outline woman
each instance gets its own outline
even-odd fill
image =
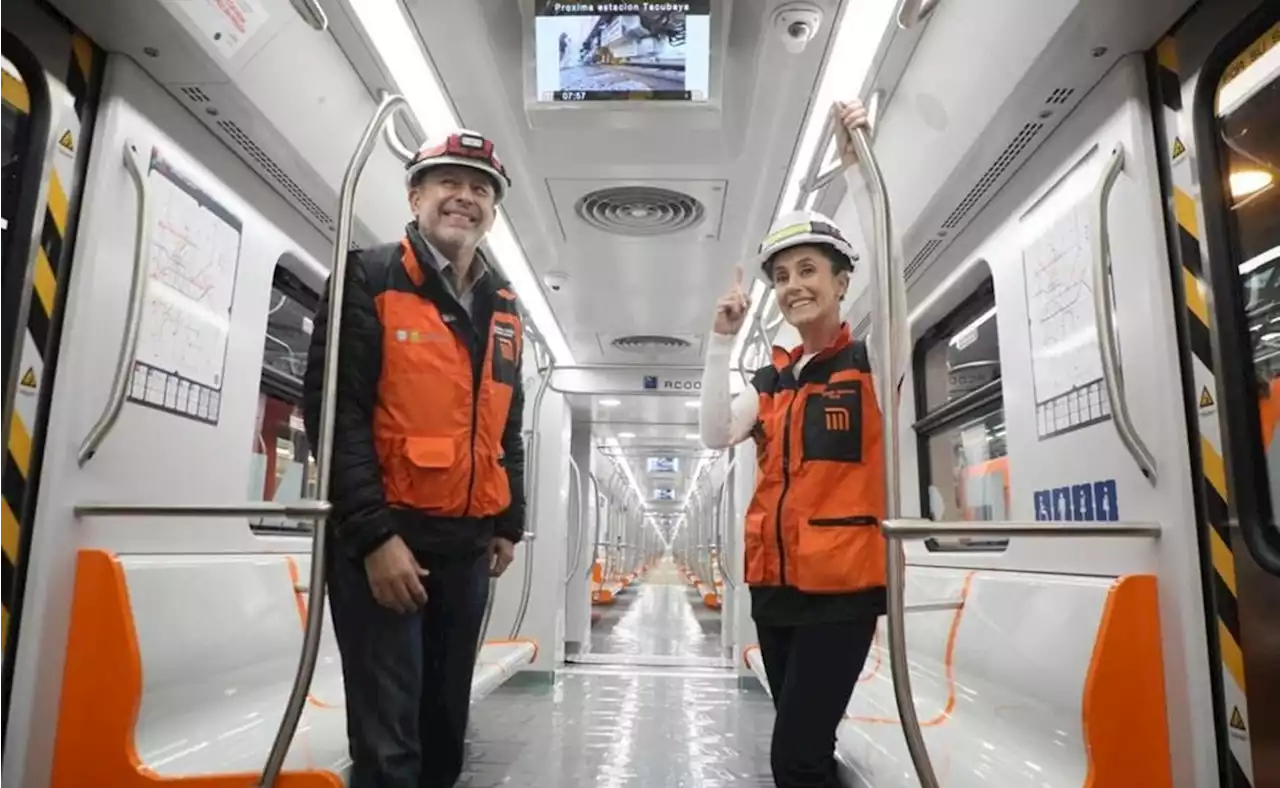
[[[751,589],[752,613],[776,711],[770,763],[777,788],[839,787],[833,754],[836,731],[872,642],[878,616],[884,612],[885,545],[878,524],[884,513],[882,430],[873,372],[878,362],[868,343],[854,339],[840,312],[858,256],[834,222],[816,212],[802,211],[781,217],[761,246],[755,264],[774,290],[782,315],[798,332],[803,343],[790,351],[774,347],[772,364],[755,372],[751,387],[729,402],[729,354],[749,307],[739,267],[732,290],[718,301],[702,385],[701,438],[709,448],[723,449],[754,437],[759,465],[755,492],[745,518],[745,578]],[[839,118],[839,145],[860,216],[870,219],[865,192],[853,174],[852,130],[866,125],[866,111],[858,101],[833,106]],[[879,283],[872,265],[871,294]]]

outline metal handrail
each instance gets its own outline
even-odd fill
[[[541,464],[537,459],[537,453],[540,447],[539,427],[543,401],[555,368],[554,356],[547,352],[547,365],[543,368],[539,386],[534,398],[530,446],[525,458],[526,468],[526,508],[524,538],[525,546],[524,570],[521,597],[509,637],[512,641],[518,637],[531,600],[536,534],[539,471]]]
[[[93,502],[73,505],[74,516],[78,518],[101,517],[223,517],[230,518],[267,516],[301,520],[323,520],[330,514],[331,506],[327,500],[303,500],[290,503],[264,502],[250,502],[242,504],[150,504]]]
[[[903,0],[896,15],[896,21],[899,28],[903,30],[909,30],[924,21],[935,11],[940,0]]]
[[[134,253],[124,331],[107,403],[81,444],[77,456],[78,465],[82,467],[95,455],[102,442],[115,424],[126,400],[136,359],[144,299],[148,286],[149,273],[150,225],[149,217],[150,193],[144,167],[138,160],[139,153],[135,142],[127,139],[123,146],[124,162],[138,193]]]
[[[897,298],[905,284],[900,261],[893,253],[893,231],[888,192],[866,130],[856,129],[850,134],[855,156],[873,197],[875,261],[872,275],[879,283],[875,293],[878,303],[874,340],[878,345],[878,355],[888,367],[887,374],[878,375],[875,383],[882,413],[883,470],[885,489],[885,520],[896,519],[900,513],[898,409],[897,382],[904,370],[897,369],[899,362],[893,350],[898,327],[905,330],[907,315],[897,313],[896,303],[905,303],[905,297]],[[907,656],[903,598],[905,594],[905,558],[900,541],[886,538],[887,634],[889,657],[895,700],[908,750],[922,788],[939,788],[913,701]],[[835,114],[831,112],[828,120],[834,132]]]
[[[373,117],[365,129],[345,172],[342,183],[330,281],[323,387],[316,462],[319,501],[328,501],[330,484],[340,347],[346,268],[353,224],[355,197],[360,177],[376,143],[378,132],[396,111],[411,111],[404,96],[387,95],[382,98]],[[310,596],[303,645],[293,686],[263,771],[261,788],[272,788],[280,772],[297,727],[313,675],[324,621],[326,529],[321,522],[313,531],[311,558]]]
[[[1123,167],[1124,159],[1124,146],[1117,141],[1105,164],[1094,193],[1094,230],[1091,234],[1093,263],[1093,287],[1094,305],[1098,321],[1098,333],[1103,375],[1111,403],[1112,419],[1119,437],[1148,481],[1154,486],[1158,481],[1156,461],[1135,427],[1128,407],[1115,323],[1114,285],[1112,277],[1109,231],[1108,202],[1111,190]]]
[[[1161,531],[1160,525],[1139,523],[1082,523],[1067,521],[978,521],[942,522],[911,518],[887,519],[882,525],[882,533],[888,540],[921,540],[931,538],[966,536],[978,538],[1028,537],[1078,538],[1097,537],[1117,538],[1121,537],[1160,538]]]
[[[572,552],[572,561],[565,578],[566,587],[572,580],[582,562],[581,558],[583,550],[585,537],[584,528],[588,518],[584,517],[584,492],[583,475],[579,465],[570,453],[568,459],[572,474],[570,478],[575,494],[573,498],[575,505],[572,510],[575,512],[573,533],[577,536],[575,548]]]

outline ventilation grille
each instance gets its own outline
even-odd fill
[[[910,278],[918,272],[933,254],[937,252],[950,232],[963,226],[973,211],[983,205],[994,187],[1001,182],[1012,166],[1021,159],[1030,144],[1038,137],[1045,127],[1044,121],[1056,113],[1049,110],[1040,110],[1040,120],[1026,123],[952,211],[940,226],[935,237],[924,243],[906,266],[903,276]],[[1076,89],[1071,87],[1055,88],[1044,100],[1044,105],[1058,107],[1066,104],[1074,96]]]
[[[1075,92],[1075,88],[1058,88],[1053,91],[1046,100],[1045,103],[1049,105],[1054,105],[1065,104]]]
[[[1021,153],[1043,128],[1043,122],[1026,123],[1015,137],[952,212],[941,227],[946,230],[952,230],[960,224],[1000,178],[1011,163],[1017,159]]]
[[[904,270],[904,277],[909,278],[914,275],[923,263],[940,247],[942,243],[940,239],[935,238],[927,242],[913,257]]]
[[[217,126],[258,164],[261,169],[273,179],[294,199],[296,203],[331,231],[336,230],[333,218],[324,210],[286,173],[233,121],[223,119],[217,121]]]
[[[596,229],[609,234],[636,237],[652,237],[676,233],[700,224],[706,214],[705,206],[696,198],[677,191],[647,186],[622,186],[597,190],[584,195],[575,203],[575,211],[579,218]]]
[[[180,91],[193,103],[207,103],[211,101],[210,97],[198,86],[183,86]]]
[[[688,341],[674,336],[652,335],[631,335],[612,339],[611,346],[620,351],[636,354],[652,354],[676,352],[687,350],[693,345]]]
[[[870,328],[871,320],[871,315],[867,314],[852,330],[852,337],[865,339]]]

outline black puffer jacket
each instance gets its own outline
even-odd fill
[[[450,553],[468,552],[485,547],[495,534],[517,543],[523,534],[525,515],[524,476],[525,455],[521,433],[524,404],[523,381],[516,380],[507,423],[501,441],[511,494],[511,506],[497,518],[439,517],[387,505],[374,439],[373,414],[382,367],[383,331],[374,298],[389,289],[411,289],[433,302],[442,314],[452,314],[451,329],[471,351],[473,377],[481,373],[497,289],[512,289],[491,264],[475,286],[471,317],[447,290],[417,229],[411,225],[407,233],[426,278],[421,287],[415,289],[402,264],[399,242],[353,252],[348,256],[341,330],[330,491],[332,532],[346,554],[359,559],[397,533],[414,549]],[[328,318],[328,287],[315,316],[304,382],[304,424],[309,444],[317,451]]]

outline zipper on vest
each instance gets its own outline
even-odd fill
[[[473,496],[476,473],[476,454],[475,450],[476,442],[478,404],[480,397],[481,383],[483,375],[482,369],[477,369],[473,361],[472,369],[473,378],[470,430],[470,464],[469,479],[467,491],[467,501],[462,516],[466,518],[469,514]]]
[[[783,482],[777,505],[775,529],[776,535],[776,543],[779,555],[780,585],[787,585],[786,574],[786,560],[782,519],[784,501],[789,488],[790,478],[789,466],[791,442],[790,443],[792,410],[797,396],[793,396],[786,411],[783,439],[782,464]]]

